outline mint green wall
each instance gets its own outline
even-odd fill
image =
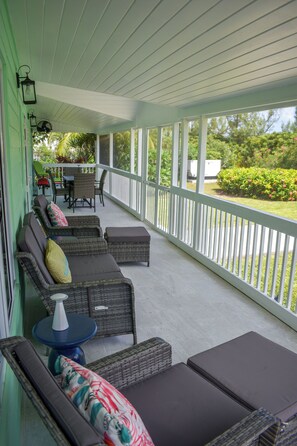
[[[16,248],[16,235],[20,227],[23,216],[26,210],[25,173],[24,132],[24,116],[26,122],[27,111],[21,100],[20,92],[16,86],[16,78],[15,74],[20,64],[16,52],[7,11],[6,0],[0,0],[0,61],[3,73],[3,95],[2,99],[3,105],[4,145],[6,156],[6,177],[8,209],[10,220],[10,227],[13,253]],[[0,415],[0,445],[12,446],[21,444],[20,437],[20,421],[21,399],[22,394],[19,384],[7,365],[4,385],[4,389]],[[15,261],[16,280],[14,294],[14,303],[10,323],[10,335],[19,335],[23,333],[23,305],[19,282],[19,273],[18,266]],[[29,61],[21,61],[25,63]]]

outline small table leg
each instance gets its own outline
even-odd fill
[[[59,355],[63,355],[82,365],[86,364],[85,356],[84,352],[80,346],[76,346],[78,347],[74,347],[66,349],[52,349],[49,355],[48,362],[48,366],[49,370],[54,374],[52,375],[57,375],[57,372],[55,370],[55,364],[56,360]]]

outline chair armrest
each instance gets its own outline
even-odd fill
[[[64,236],[87,237],[98,237],[103,238],[103,232],[101,227],[97,226],[93,225],[95,226],[69,226],[51,227],[47,227],[46,230],[47,235],[51,237],[52,236]]]
[[[81,215],[79,216],[66,216],[69,226],[101,226],[100,223],[100,218],[96,215],[89,215],[85,216]]]
[[[92,238],[91,237],[87,238],[74,240],[56,240],[56,243],[61,247],[64,252],[66,256],[71,254],[73,255],[104,254],[108,253],[108,247],[107,243],[105,239],[97,238]]]
[[[88,364],[86,367],[99,374],[117,388],[120,389],[142,381],[165,370],[171,366],[172,362],[172,357],[171,346],[161,338],[152,338],[148,340],[111,355]]]
[[[266,410],[261,408],[253,412],[238,423],[233,426],[228,430],[224,433],[206,445],[207,446],[253,446],[257,444],[256,440],[268,429],[272,426],[279,423],[280,421]],[[275,444],[270,442],[264,444],[270,445]]]

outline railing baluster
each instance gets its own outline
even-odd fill
[[[273,271],[272,280],[271,293],[271,297],[274,299],[277,297],[277,301],[278,300],[278,296],[277,296],[275,296],[276,285],[277,277],[278,264],[279,260],[280,240],[280,234],[278,230],[277,232],[277,236],[275,246],[275,253]]]
[[[241,219],[241,223],[240,238],[239,248],[238,267],[238,275],[241,279],[242,275],[242,265],[243,251],[245,232],[246,224],[244,219]]]
[[[263,289],[264,294],[268,296],[268,290],[270,279],[270,268],[272,251],[273,231],[272,229],[269,229],[268,238],[267,248],[266,257],[265,276],[264,279],[264,291]],[[272,297],[272,296],[273,295],[269,296]]]
[[[233,265],[232,270],[233,274],[236,274],[236,270],[238,254],[238,248],[239,230],[239,219],[236,215],[235,220],[235,234],[233,250]]]
[[[287,270],[286,268],[288,259],[289,238],[287,234],[285,237],[284,249],[283,252],[283,257],[281,271],[280,277],[279,294],[279,303],[282,304],[284,303],[284,292],[285,282]],[[285,305],[287,308],[289,303],[287,299]]]
[[[263,257],[264,251],[264,247],[266,232],[266,227],[262,226],[261,227],[260,246],[260,248],[258,256],[258,273],[257,277],[256,288],[259,289],[261,288],[262,277]]]
[[[218,209],[215,209],[215,216],[213,232],[214,230],[214,236],[213,249],[211,259],[215,261],[217,261],[217,253],[218,245],[217,247],[218,239]]]
[[[233,247],[233,241],[234,223],[234,217],[231,213],[230,218],[229,234],[228,253],[228,257],[227,268],[229,272],[231,269]]]
[[[288,307],[290,310],[292,305],[293,295],[294,285],[294,281],[297,279],[296,276],[297,253],[297,238],[295,238],[292,253],[292,257],[291,264],[289,281],[288,288]],[[295,300],[295,309],[291,310],[297,313],[297,304]]]
[[[245,258],[244,275],[244,281],[246,281],[247,282],[249,266],[250,249],[251,231],[251,223],[252,222],[248,221],[247,235],[246,240],[246,254]]]
[[[213,244],[213,234],[212,229],[213,211],[213,207],[210,208],[209,223],[209,227],[208,244],[208,250],[207,255],[210,259],[212,250]]]
[[[218,248],[218,256],[217,261],[220,265],[221,263],[222,248],[223,240],[224,222],[224,211],[220,211],[219,227],[219,231]]]

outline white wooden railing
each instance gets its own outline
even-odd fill
[[[209,196],[176,187],[166,188],[144,180],[139,176],[108,167],[97,165],[97,169],[107,168],[108,174],[105,190],[110,197],[138,217],[143,219],[154,228],[162,233],[177,245],[288,324],[297,330],[297,271],[296,267],[297,257],[297,222],[279,217]],[[95,167],[88,165],[83,168]],[[58,164],[59,169],[64,167]]]

